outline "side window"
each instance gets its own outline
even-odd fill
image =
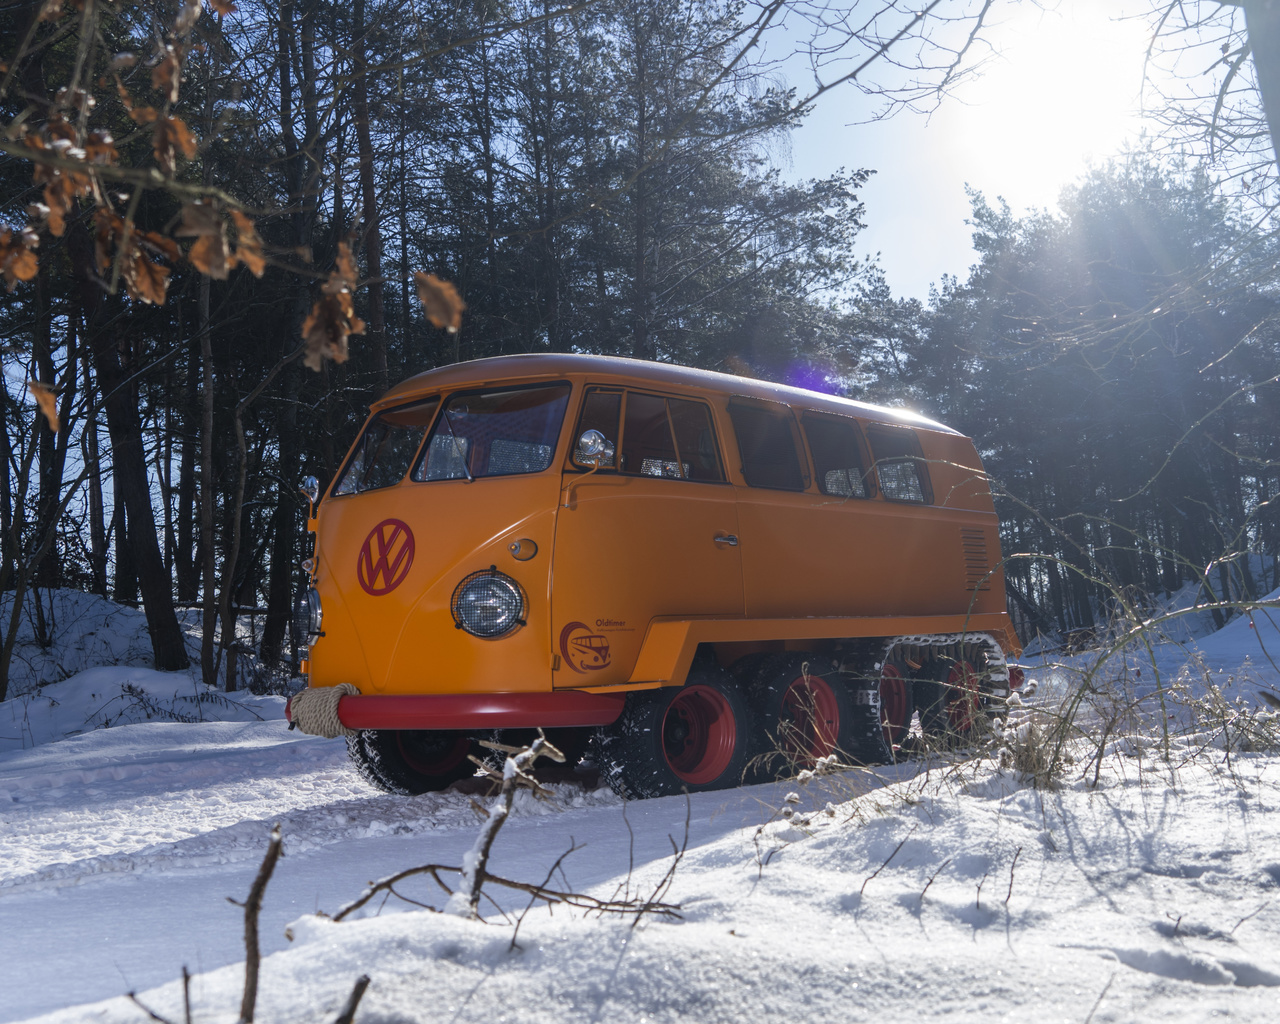
[[[813,459],[819,490],[828,495],[850,498],[868,498],[869,490],[856,421],[806,414],[803,418],[803,427]]]
[[[797,449],[793,415],[789,407],[778,403],[734,399],[728,406],[742,458],[742,471],[749,486],[782,490],[803,491],[807,485],[806,475]]]
[[[619,437],[619,422],[622,393],[617,391],[605,391],[597,389],[589,389],[586,395],[574,439],[575,446],[585,432],[592,429],[599,431],[611,445],[616,445]],[[616,455],[612,453],[601,456],[600,469],[615,469]]]
[[[881,425],[868,425],[866,431],[873,457],[881,491],[889,500],[928,504],[932,503],[932,495],[926,466],[920,444],[914,432],[908,429]]]
[[[652,395],[629,392],[626,399],[620,466],[624,473],[652,476],[679,478],[684,476],[675,447],[664,398]]]
[[[385,410],[373,418],[364,429],[332,493],[336,496],[393,486],[402,480],[419,448],[427,428],[430,424],[439,400],[433,398],[427,401]]]
[[[708,482],[724,482],[725,478],[712,423],[710,410],[704,403],[671,397],[667,401],[679,457],[686,479]]]

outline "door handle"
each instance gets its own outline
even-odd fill
[[[739,540],[737,536],[732,534],[717,534],[713,539],[716,544],[720,544],[732,547],[738,546]]]

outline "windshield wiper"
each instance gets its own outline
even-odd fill
[[[443,416],[452,438],[455,450],[459,458],[469,483],[474,481],[474,477],[467,463],[467,458],[462,448],[459,440],[453,427],[447,407],[443,411]]]

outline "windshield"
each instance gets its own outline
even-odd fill
[[[547,385],[455,394],[447,401],[412,476],[415,481],[465,479],[540,472],[550,467],[571,389],[566,382]]]
[[[434,398],[384,411],[376,416],[366,425],[332,493],[336,495],[352,494],[394,485],[404,479],[439,403],[439,398]]]

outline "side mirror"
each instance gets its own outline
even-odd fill
[[[318,499],[319,493],[319,482],[315,476],[309,475],[300,482],[299,489],[313,506]]]
[[[593,428],[585,431],[581,434],[574,449],[573,460],[576,465],[594,468],[613,467],[615,453],[615,447],[601,431]]]

